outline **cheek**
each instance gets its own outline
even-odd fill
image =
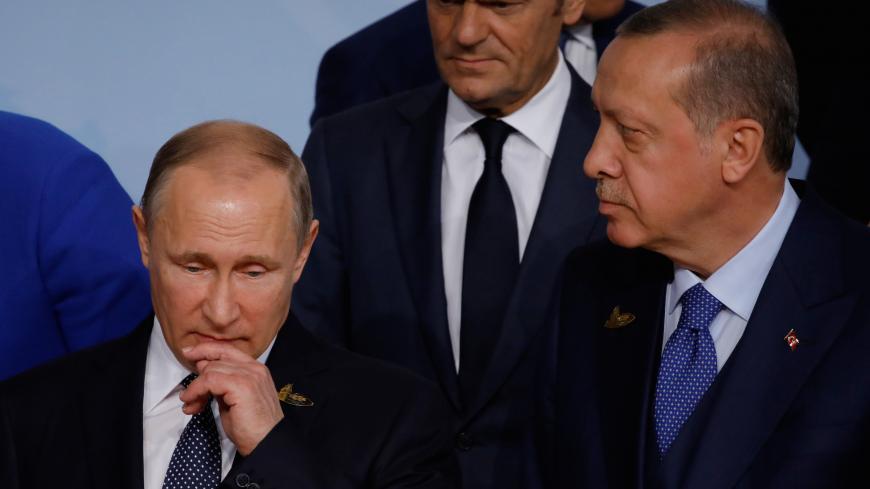
[[[152,281],[156,280],[153,286],[156,293],[155,301],[159,303],[154,306],[161,308],[166,315],[177,316],[189,314],[197,309],[207,292],[207,284],[203,278],[187,275],[178,270],[170,269],[159,270],[156,276],[152,276]]]
[[[249,323],[257,325],[272,321],[285,315],[289,308],[289,300],[292,287],[289,275],[268,281],[241,283],[237,285],[237,297],[244,313],[249,319]]]

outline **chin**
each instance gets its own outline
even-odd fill
[[[630,229],[625,225],[609,221],[607,225],[607,238],[615,245],[625,248],[634,248],[643,247],[644,241],[639,234]]]

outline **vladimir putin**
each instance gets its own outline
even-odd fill
[[[273,487],[356,488],[452,488],[453,466],[449,446],[449,414],[434,387],[406,372],[326,345],[306,332],[289,311],[291,292],[303,269],[319,225],[313,220],[307,175],[299,160],[281,139],[260,127],[236,122],[220,121],[200,124],[175,135],[157,152],[140,206],[133,210],[143,261],[150,271],[154,314],[129,336],[24,374],[3,385],[0,398],[0,476],[9,487],[36,488],[76,487],[157,489],[235,487],[252,489]]]

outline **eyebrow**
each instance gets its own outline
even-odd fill
[[[241,263],[248,264],[253,263],[257,263],[261,264],[267,268],[271,268],[272,269],[280,267],[280,262],[268,256],[264,255],[246,255],[241,258]]]
[[[272,269],[280,267],[280,262],[266,255],[244,255],[237,263],[247,265],[247,264],[258,263],[268,268]],[[183,262],[197,262],[209,265],[214,265],[214,260],[206,253],[194,251],[187,251],[176,256],[176,260]]]
[[[191,251],[187,251],[180,254],[175,255],[175,260],[183,262],[197,262],[209,264],[213,264],[213,260],[206,254],[201,252]]]

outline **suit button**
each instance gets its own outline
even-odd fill
[[[247,474],[241,473],[236,476],[235,481],[237,486],[241,488],[248,488],[250,485],[250,478]]]
[[[463,451],[467,451],[471,449],[473,444],[473,440],[467,433],[461,432],[456,435],[455,444],[456,448]]]
[[[250,483],[247,487],[247,489],[260,489],[260,486],[256,483]]]

